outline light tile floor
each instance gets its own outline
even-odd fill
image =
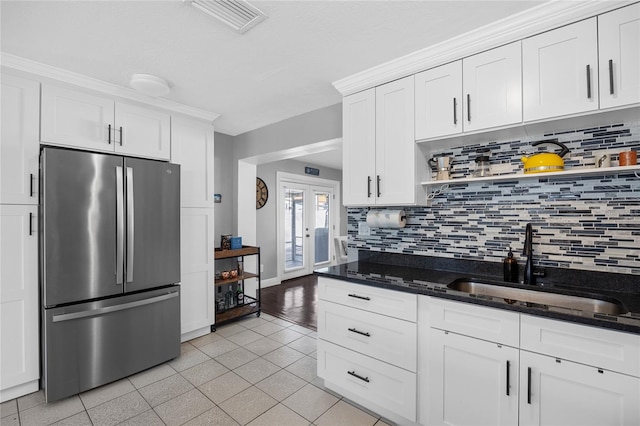
[[[45,404],[43,393],[38,392],[3,403],[0,407],[0,422],[2,426],[27,425],[175,425],[324,426],[383,426],[389,424],[373,413],[364,410],[325,389],[316,374],[316,332],[263,313],[260,317],[252,316],[218,328],[217,332],[209,334],[182,344],[180,356],[174,360],[121,380],[51,404]]]

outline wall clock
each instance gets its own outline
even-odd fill
[[[264,181],[260,178],[256,178],[256,209],[260,209],[266,204],[268,197],[268,189]]]

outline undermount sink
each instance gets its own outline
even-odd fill
[[[491,296],[505,299],[508,303],[523,302],[578,310],[589,312],[613,315],[619,315],[629,312],[622,303],[616,300],[604,297],[600,298],[592,297],[590,295],[566,294],[558,293],[540,289],[527,289],[519,287],[514,287],[476,280],[464,279],[458,279],[449,284],[447,287],[454,290],[471,294]]]

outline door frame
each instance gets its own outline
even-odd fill
[[[335,258],[333,238],[340,229],[340,182],[332,180],[277,171],[276,174],[276,197],[277,201],[276,210],[276,217],[277,271],[278,281],[281,282],[284,275],[284,266],[283,266],[285,254],[284,249],[284,242],[282,228],[284,221],[283,213],[281,207],[281,203],[283,195],[281,189],[282,183],[288,182],[294,184],[298,184],[314,186],[322,186],[332,188],[334,198],[330,206],[330,213],[333,220],[329,235],[329,251],[330,261],[328,265],[335,265]]]

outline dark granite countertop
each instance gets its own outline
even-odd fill
[[[446,285],[460,278],[471,278],[477,280],[491,281],[500,284],[532,289],[532,287],[519,284],[503,283],[501,277],[496,277],[495,270],[502,265],[496,263],[434,258],[421,258],[417,263],[410,260],[420,256],[400,255],[391,256],[375,254],[360,256],[360,261],[315,270],[316,275],[393,290],[438,297],[496,308],[616,330],[640,334],[640,277],[589,272],[584,274],[574,271],[577,275],[572,275],[571,271],[559,270],[548,274],[550,278],[540,280],[541,286],[536,289],[554,293],[583,295],[605,300],[615,300],[621,302],[629,312],[619,315],[610,315],[565,308],[534,304],[481,295],[476,295],[450,289]],[[580,283],[579,287],[574,283]]]

